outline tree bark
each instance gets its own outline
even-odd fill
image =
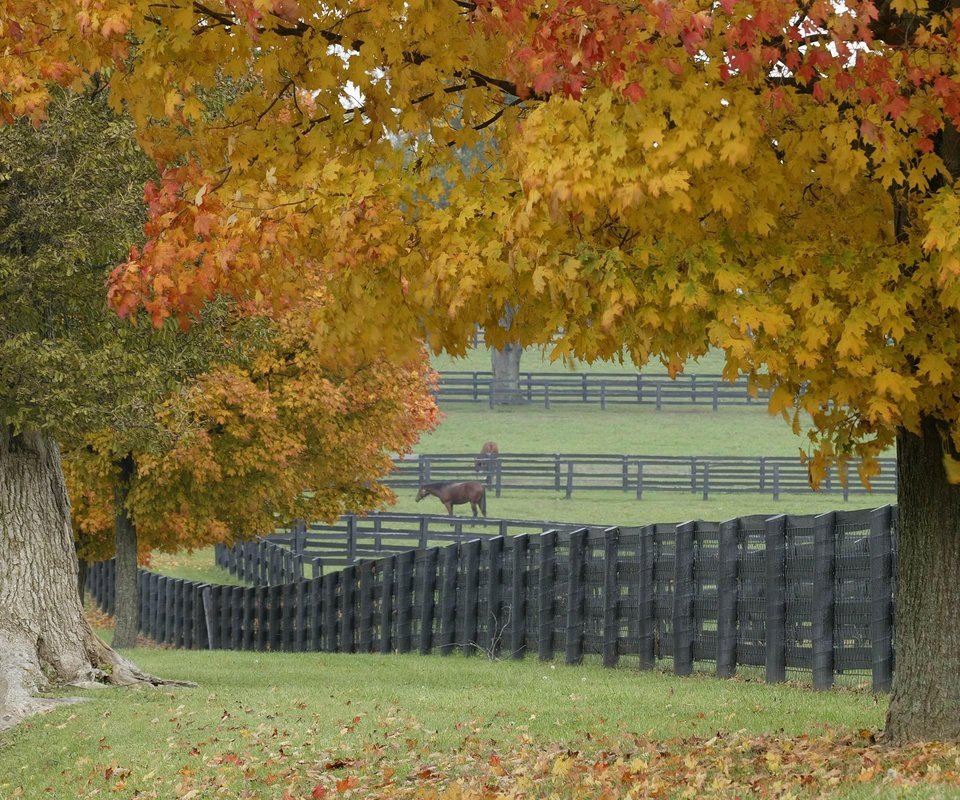
[[[112,644],[114,648],[136,648],[139,625],[139,596],[137,584],[138,560],[138,539],[135,525],[126,508],[126,502],[135,468],[133,457],[129,454],[119,462],[120,474],[114,489],[115,509],[115,626]]]
[[[33,696],[53,685],[93,686],[105,684],[164,683],[143,673],[98,639],[85,619],[78,593],[78,565],[70,523],[70,511],[57,444],[42,433],[28,431],[15,435],[6,429],[0,429],[0,730],[12,726],[25,717],[63,702]]]
[[[519,373],[519,366],[523,348],[518,342],[509,342],[501,349],[490,347],[493,378],[490,386],[491,398],[491,405],[515,405],[524,403],[524,397],[520,390]],[[510,329],[517,309],[513,306],[507,305],[499,325],[506,330]]]
[[[520,390],[519,379],[519,366],[523,348],[517,343],[508,343],[501,349],[491,348],[491,352],[493,379],[491,386],[492,405],[514,405],[524,403],[524,398]]]
[[[896,658],[893,690],[886,723],[886,736],[894,743],[921,740],[960,740],[960,579],[960,486],[947,484],[943,463],[943,441],[935,419],[924,418],[920,437],[902,430],[898,437],[898,489],[899,519],[897,540],[898,570],[894,643]]]

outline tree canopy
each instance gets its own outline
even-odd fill
[[[716,0],[335,0],[173,0],[162,4],[108,0],[4,1],[0,33],[8,56],[0,62],[0,119],[44,119],[50,83],[109,82],[111,102],[128,114],[161,174],[150,188],[146,243],[113,272],[109,300],[122,316],[147,313],[157,325],[174,316],[184,325],[214,295],[229,293],[249,310],[293,311],[312,291],[323,290],[330,302],[306,311],[311,330],[337,358],[360,360],[368,353],[410,354],[425,337],[432,347],[461,351],[478,321],[496,346],[509,335],[498,326],[508,304],[517,308],[509,336],[525,343],[554,341],[555,353],[589,359],[628,353],[638,365],[657,355],[674,369],[712,345],[726,352],[728,377],[742,374],[773,391],[771,406],[801,428],[809,414],[811,480],[816,483],[830,465],[855,460],[865,481],[877,470],[876,454],[896,441],[902,455],[897,695],[890,709],[894,735],[960,735],[960,656],[960,633],[945,586],[960,569],[957,453],[960,448],[960,193],[960,15],[953,0]],[[463,165],[463,152],[475,154],[479,168]],[[921,631],[936,631],[946,645],[929,641]]]

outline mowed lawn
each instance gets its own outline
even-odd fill
[[[628,660],[612,671],[591,663],[573,667],[533,660],[493,662],[479,656],[398,656],[192,652],[150,649],[131,654],[144,669],[163,676],[197,682],[196,688],[123,689],[77,692],[88,700],[33,719],[0,736],[0,798],[269,798],[299,800],[324,797],[575,798],[664,797],[760,797],[957,797],[959,749],[936,745],[894,750],[876,740],[885,712],[886,699],[845,689],[818,693],[795,686],[638,672]]]
[[[358,783],[354,797],[379,796],[372,789],[388,774],[399,790],[454,779],[470,758],[489,769],[492,757],[508,759],[523,751],[531,761],[535,752],[592,760],[613,749],[632,760],[644,749],[638,742],[661,740],[692,754],[696,744],[718,736],[772,737],[777,743],[802,734],[839,740],[848,735],[859,748],[882,723],[885,702],[862,692],[813,693],[801,688],[699,677],[679,679],[660,673],[642,673],[628,667],[608,671],[592,664],[575,667],[526,660],[493,662],[477,657],[182,652],[152,649],[135,652],[142,668],[166,677],[196,681],[197,688],[121,689],[80,692],[88,700],[30,720],[14,731],[0,735],[0,798],[201,797],[309,798],[317,785],[337,797],[337,783],[352,776]]]

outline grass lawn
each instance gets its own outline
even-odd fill
[[[956,797],[958,751],[933,747],[923,751],[881,751],[870,739],[882,724],[886,702],[867,693],[841,690],[819,693],[791,686],[639,672],[627,666],[611,671],[592,664],[576,667],[525,661],[493,663],[482,658],[202,652],[149,649],[134,653],[139,666],[158,675],[195,681],[197,688],[80,691],[89,700],[30,720],[14,731],[0,734],[0,798],[195,798],[430,797],[459,781],[456,797],[624,797],[632,785],[636,796],[679,796],[692,785],[702,797],[787,796],[788,790],[812,797]]]
[[[653,359],[640,370],[627,358],[622,364],[608,361],[597,361],[590,363],[579,361],[571,361],[565,364],[562,360],[551,361],[548,354],[540,348],[526,348],[520,360],[520,371],[537,373],[550,372],[563,372],[614,373],[633,374],[641,370],[644,374],[659,375],[666,374],[667,370],[657,359]],[[491,358],[489,348],[482,346],[469,350],[464,357],[452,357],[445,353],[431,357],[431,365],[438,371],[491,371]],[[712,350],[700,359],[688,361],[685,367],[686,373],[713,374],[721,374],[724,364],[724,356],[722,351]]]

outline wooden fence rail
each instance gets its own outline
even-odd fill
[[[570,497],[574,491],[599,490],[629,492],[641,500],[645,491],[698,493],[704,500],[717,493],[747,493],[770,494],[776,501],[784,494],[811,494],[807,466],[794,457],[750,456],[665,456],[621,454],[538,454],[504,452],[483,462],[477,470],[477,454],[422,454],[394,459],[394,470],[383,482],[394,489],[415,488],[424,483],[444,481],[482,480],[498,498],[504,490],[552,491]],[[846,502],[850,495],[863,495],[869,493],[854,473],[844,486],[837,474],[830,472],[819,488],[820,493],[840,494]],[[870,481],[874,493],[896,493],[896,462],[894,458],[880,458],[881,473]]]
[[[712,662],[718,675],[729,676],[742,664],[762,668],[769,683],[807,676],[818,689],[831,686],[838,671],[869,671],[875,691],[889,691],[893,665],[892,648],[895,512],[885,507],[865,512],[834,512],[817,516],[743,517],[719,524],[707,522],[489,536],[367,560],[309,579],[269,586],[243,587],[213,586],[140,572],[141,629],[149,637],[176,647],[298,651],[459,653],[507,658],[561,658],[573,665],[592,655],[611,668],[626,661],[646,670],[667,660],[678,675],[688,674],[698,662]],[[102,609],[112,609],[115,573],[109,561],[92,566],[88,579],[91,594]]]
[[[679,375],[675,380],[663,375],[611,373],[521,372],[517,386],[508,388],[502,383],[497,384],[491,371],[443,371],[435,394],[440,402],[494,403],[494,398],[508,396],[515,403],[535,403],[549,409],[552,405],[575,404],[599,404],[603,410],[609,405],[649,405],[660,411],[663,407],[699,405],[709,407],[715,411],[722,405],[754,405],[765,409],[770,394],[761,390],[751,395],[745,378],[734,382],[725,381],[720,374]]]

